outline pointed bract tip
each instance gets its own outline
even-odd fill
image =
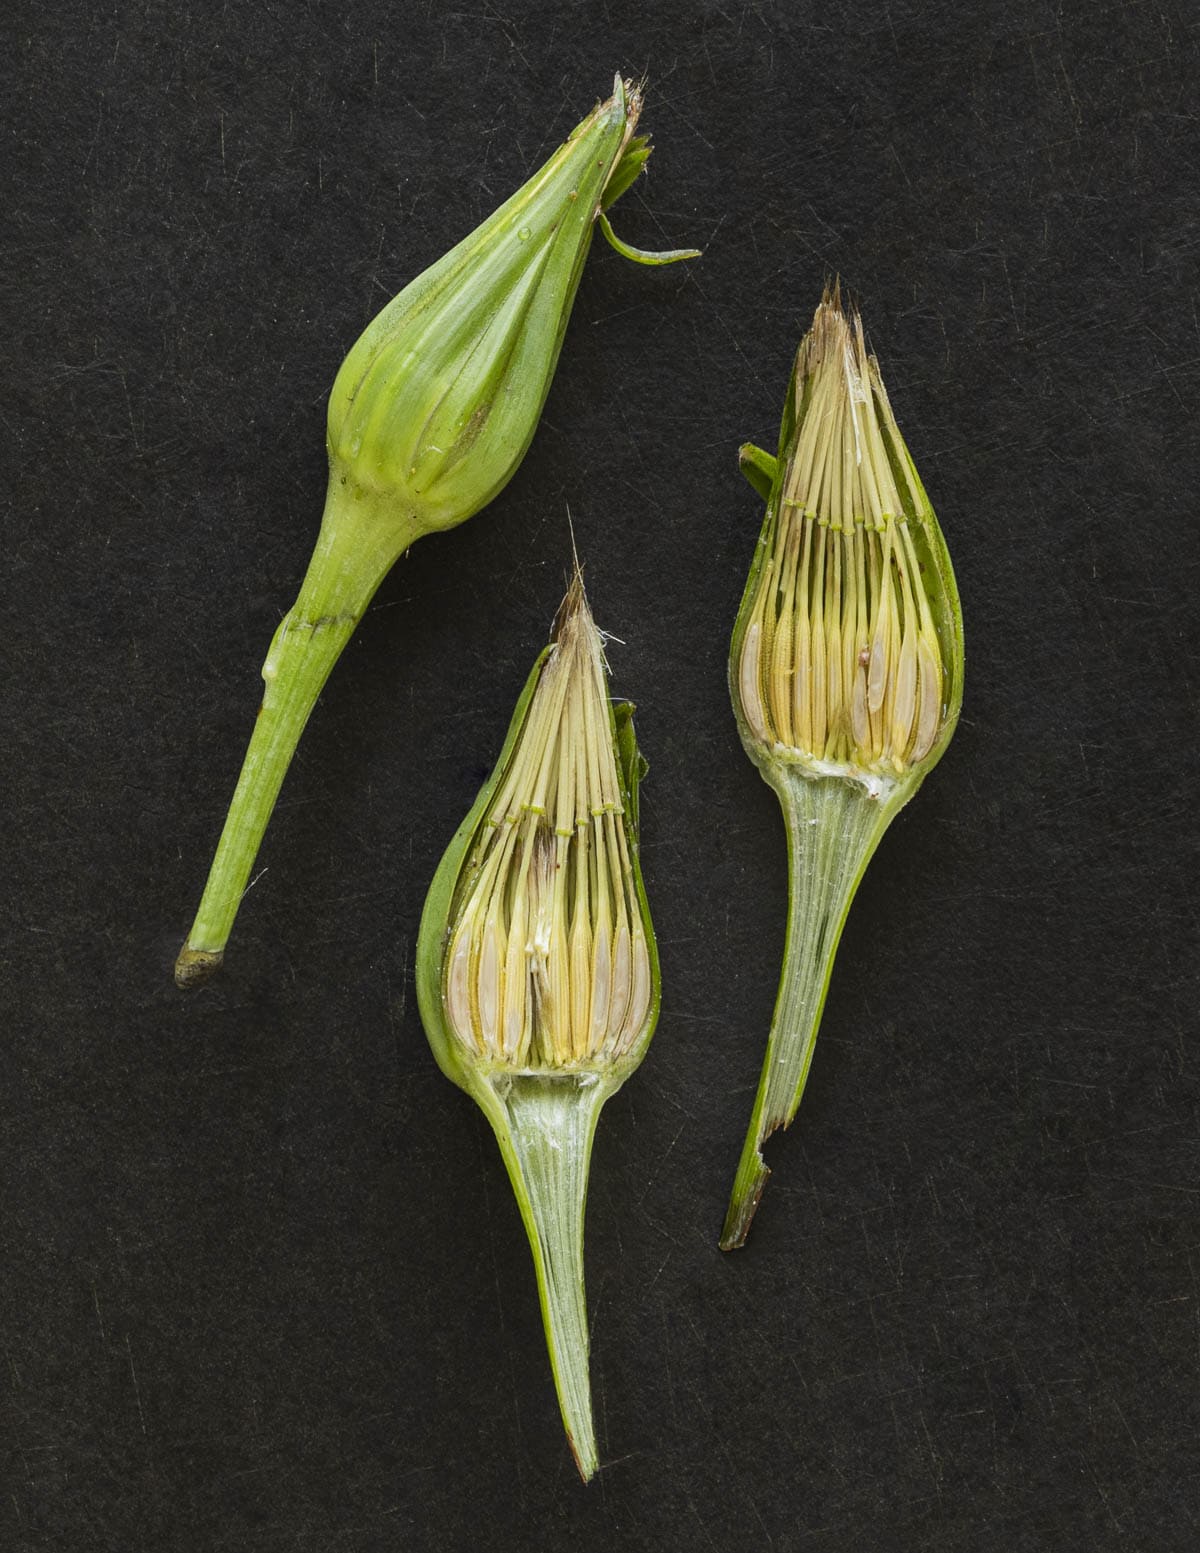
[[[614,77],[612,96],[604,106],[626,117],[627,125],[627,134],[632,134],[641,112],[643,103],[643,90],[642,83],[636,82],[631,78],[625,78],[618,71]]]
[[[581,620],[588,628],[596,629],[585,589],[583,567],[576,552],[573,556],[572,572],[565,595],[557,611],[552,630],[552,641],[561,643],[571,627]]]
[[[625,126],[626,140],[632,135],[642,108],[642,94],[640,88],[631,80],[625,78],[618,72],[614,78],[612,96],[600,106],[600,111],[609,115],[613,122],[623,122]]]

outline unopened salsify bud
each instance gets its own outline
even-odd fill
[[[843,309],[838,291],[827,293],[797,354],[776,459],[749,444],[741,450],[742,469],[769,505],[734,632],[730,663],[731,696],[744,747],[781,800],[788,831],[790,902],[784,965],[760,1084],[722,1235],[726,1250],[743,1244],[768,1175],[761,1148],[772,1132],[792,1121],[803,1093],[838,941],[859,881],[885,829],[942,755],[957,723],[963,687],[963,627],[953,572],[941,531],[894,418],[876,360],[866,352],[861,320]]]
[[[650,152],[646,138],[633,135],[641,109],[641,91],[617,77],[612,97],[592,111],[545,166],[473,233],[404,289],[372,322],[348,355],[334,382],[328,413],[329,486],[321,532],[298,598],[277,631],[263,669],[262,706],[196,919],[175,967],[180,986],[199,984],[219,966],[261,840],[296,745],[325,680],[386,573],[418,537],[462,523],[493,499],[513,475],[533,437],[550,384],[596,222],[619,252],[642,263],[661,264],[696,255],[695,249],[646,254],[615,239],[604,210],[636,179]]]
[[[646,766],[637,748],[628,703],[610,706],[601,641],[577,574],[559,614],[553,641],[535,666],[517,707],[499,764],[439,865],[422,917],[417,954],[417,984],[421,1015],[441,1070],[479,1103],[496,1132],[533,1250],[547,1341],[567,1438],[585,1482],[598,1465],[591,1409],[583,1270],[583,1217],[592,1140],[599,1110],[643,1058],[657,1018],[660,994],[657,954],[638,862],[638,788]]]

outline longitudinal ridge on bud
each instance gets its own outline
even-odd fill
[[[593,1133],[601,1106],[642,1060],[658,1016],[658,961],[638,856],[638,789],[646,768],[633,733],[631,705],[610,703],[603,647],[577,571],[559,613],[551,643],[539,658],[520,698],[499,763],[442,860],[426,901],[418,942],[417,983],[421,1013],[433,1052],[443,1071],[479,1103],[495,1130],[532,1247],[551,1362],[567,1435],[581,1475],[589,1479],[598,1462],[591,1409],[583,1270],[583,1214]]]
[[[784,966],[760,1085],[722,1236],[726,1249],[742,1244],[769,1173],[760,1152],[769,1133],[792,1120],[802,1095],[840,934],[857,885],[886,827],[943,753],[956,725],[962,692],[963,656],[961,616],[953,572],[939,526],[896,423],[876,359],[867,352],[861,319],[843,306],[837,289],[826,293],[799,348],[785,407],[777,459],[748,444],[741,451],[742,468],[769,505],[733,636],[729,686],[744,747],[780,798],[788,831],[790,899]]]

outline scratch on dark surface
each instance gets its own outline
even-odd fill
[[[672,1418],[678,1423],[679,1417],[678,1402],[672,1373],[670,1347],[670,1331],[667,1320],[666,1304],[660,1306],[660,1316],[663,1332],[662,1357]]]
[[[391,978],[387,973],[385,961],[384,977],[387,994],[387,1002],[389,1022],[393,1033],[395,1054],[399,1059],[400,1052],[399,1041],[407,1011],[408,985],[408,955],[409,939],[405,934],[400,942],[398,962],[401,967],[401,984],[398,1009],[395,1005],[393,995]]]
[[[385,228],[381,225],[379,231],[379,239],[369,277],[365,307],[369,311],[373,305],[372,301],[373,293],[377,290],[390,294],[387,287],[379,280],[379,265],[383,250],[385,239]]]
[[[707,1545],[714,1550],[714,1553],[718,1553],[718,1549],[709,1532],[705,1518],[701,1516],[692,1497],[690,1492],[686,1492],[686,1498],[687,1506],[704,1536]]]
[[[658,100],[665,106],[669,106],[671,110],[679,120],[711,151],[715,151],[715,147],[700,131],[695,124],[684,115],[679,108],[677,100],[667,98],[659,91]]]
[[[1121,1523],[1112,1506],[1110,1498],[1101,1476],[1097,1471],[1094,1464],[1088,1460],[1087,1465],[1088,1474],[1092,1481],[1109,1517],[1117,1531],[1121,1531]]]
[[[1023,341],[1024,334],[1018,312],[1010,271],[1009,271],[1007,254],[1001,253],[1001,264],[1009,294],[1009,298],[1014,324],[1015,336],[1018,341]]]
[[[911,189],[912,185],[904,162],[893,142],[888,144],[888,154],[892,157],[896,164],[907,187]]]
[[[744,1503],[748,1505],[751,1514],[757,1523],[766,1547],[775,1548],[774,1540],[759,1510],[754,1494],[743,1487],[740,1496]],[[728,1484],[739,1483],[739,1477],[728,1445],[722,1443],[720,1450],[728,1466]]]
[[[101,96],[98,110],[96,126],[80,175],[81,182],[86,175],[95,154],[104,120],[104,109],[105,105],[103,96]]]
[[[1128,1436],[1135,1455],[1141,1458],[1142,1454],[1141,1447],[1118,1400],[1114,1395],[1111,1399],[1115,1411]]]
[[[674,1252],[670,1250],[664,1258],[644,1291],[647,1295],[653,1291],[657,1284],[659,1278],[666,1267],[671,1260]]]
[[[635,1211],[641,1207],[661,1173],[663,1167],[679,1140],[685,1128],[686,1123],[680,1125],[670,1143],[660,1156],[658,1166],[648,1180],[643,1191],[635,1203]]]
[[[142,1431],[144,1435],[148,1434],[137,1375],[132,1353],[129,1337],[126,1335],[125,1342],[130,1372]]]
[[[93,1301],[97,1319],[99,1326],[102,1344],[107,1342],[106,1331],[100,1309],[98,1298],[98,1292],[95,1284],[92,1284]]]
[[[526,1503],[524,1468],[526,1452],[523,1442],[520,1404],[521,1388],[516,1359],[516,1355],[509,1344],[508,1362],[511,1381],[514,1421],[513,1451],[516,1468],[519,1495],[522,1506]]]
[[[941,1498],[944,1475],[944,1469],[941,1457],[935,1446],[928,1424],[924,1409],[919,1409],[917,1414],[925,1439],[930,1460],[930,1469],[935,1482],[937,1496]]]
[[[138,436],[134,417],[132,404],[129,394],[127,378],[122,370],[119,375],[125,400],[133,444],[136,451],[140,453],[142,449]]]

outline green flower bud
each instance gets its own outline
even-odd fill
[[[329,406],[328,435],[332,474],[353,484],[368,497],[382,497],[400,521],[418,526],[420,532],[452,527],[474,514],[497,494],[515,471],[533,435],[549,388],[573,301],[605,192],[626,154],[646,151],[645,142],[632,139],[641,106],[640,93],[617,78],[612,98],[589,115],[544,167],[472,234],[405,289],[378,315],[348,355],[335,381]]]
[[[637,790],[644,771],[627,703],[610,708],[601,641],[577,575],[560,612],[554,642],[538,659],[517,707],[499,763],[439,865],[422,917],[417,954],[417,986],[421,1013],[433,1052],[443,1072],[478,1102],[496,1132],[533,1249],[546,1332],[564,1423],[581,1475],[588,1480],[597,1462],[591,1411],[583,1272],[583,1215],[592,1140],[600,1107],[642,1060],[660,1007],[657,953],[638,862]]]
[[[803,1092],[837,945],[856,887],[885,829],[941,757],[957,723],[963,687],[963,627],[953,572],[941,531],[894,418],[876,360],[866,352],[861,320],[844,312],[837,292],[825,296],[797,355],[783,420],[778,460],[747,444],[741,451],[742,468],[769,505],[733,636],[729,686],[744,748],[780,798],[788,828],[791,896],[784,967],[760,1086],[722,1237],[726,1249],[743,1243],[769,1172],[760,1154],[766,1137],[792,1120]]]
[[[646,263],[663,263],[695,255],[695,249],[647,255],[615,240],[603,210],[636,179],[650,152],[647,140],[633,135],[641,108],[640,91],[616,78],[613,96],[590,114],[546,165],[472,234],[403,290],[372,322],[347,357],[334,382],[328,414],[329,486],[321,533],[298,599],[278,629],[263,669],[263,704],[197,917],[175,968],[181,986],[202,982],[220,963],[253,862],[292,754],[321,688],[378,586],[397,558],[421,535],[460,524],[487,504],[512,476],[532,439],[550,384],[596,221],[621,253]]]

